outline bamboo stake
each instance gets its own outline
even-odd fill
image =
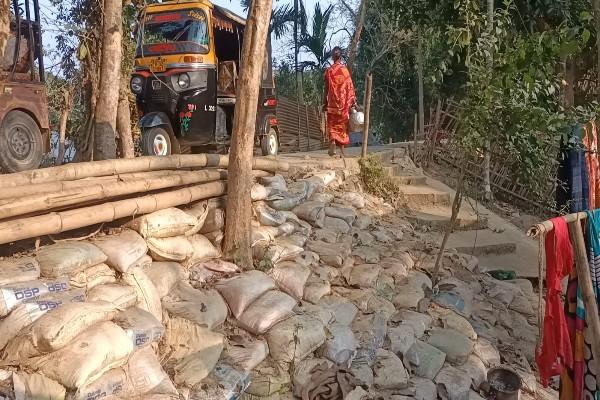
[[[530,237],[534,238],[538,237],[541,233],[546,233],[552,231],[554,227],[551,221],[547,219],[547,221],[542,222],[533,226],[528,230],[527,235]],[[579,220],[583,220],[587,218],[587,215],[584,211],[579,213],[575,213],[562,216],[566,223],[571,223]]]
[[[218,168],[227,168],[229,163],[229,157],[225,155],[209,154],[184,154],[180,155],[139,157],[132,159],[119,159],[71,164],[4,175],[0,176],[0,187],[3,188],[34,184],[71,180],[127,173],[162,170],[209,167]],[[288,163],[266,158],[253,158],[253,168],[272,172],[277,171],[286,171],[290,168]]]
[[[47,214],[4,222],[0,222],[0,244],[4,244],[51,234],[56,234],[100,223],[112,222],[118,219],[145,214],[166,208],[179,206],[200,200],[221,196],[226,193],[226,183],[222,180],[177,190],[118,201],[60,212],[55,212]]]
[[[571,235],[571,239],[575,245],[576,265],[577,273],[579,278],[578,281],[582,289],[583,298],[585,306],[586,321],[592,333],[591,338],[591,344],[593,357],[596,364],[596,371],[600,371],[600,317],[598,313],[598,306],[596,300],[595,292],[593,286],[586,253],[586,249],[580,219],[569,223],[571,229],[569,229]],[[597,381],[597,388],[600,392],[600,381]]]

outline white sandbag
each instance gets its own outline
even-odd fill
[[[284,238],[286,243],[290,243],[298,247],[299,247],[303,248],[305,245],[308,239],[308,237],[300,234],[292,234]],[[283,226],[287,224],[283,224],[282,226]]]
[[[216,231],[202,234],[211,242],[211,243],[217,250],[222,251],[222,243],[224,239],[224,233],[222,230],[218,230],[220,231]]]
[[[144,271],[156,288],[158,295],[161,299],[166,296],[177,283],[177,282],[189,279],[189,273],[185,270],[181,264],[174,262],[154,262]]]
[[[229,344],[224,353],[224,359],[232,365],[243,371],[250,371],[266,359],[269,354],[269,349],[266,341],[262,340],[250,340],[235,336],[229,338]]]
[[[0,286],[2,286],[36,280],[40,277],[40,265],[34,257],[22,257],[20,258],[11,258],[3,260],[0,260]]]
[[[350,231],[350,226],[343,219],[326,216],[328,217],[325,217],[324,226],[325,229],[328,229],[341,234],[348,234]]]
[[[272,241],[279,236],[279,231],[277,227],[265,226],[258,227],[253,227],[251,234],[251,246],[253,247],[260,242],[268,243]]]
[[[325,211],[325,205],[326,204],[312,201],[308,201],[298,206],[293,209],[293,213],[297,215],[299,218],[308,222],[315,227],[323,228],[326,216]]]
[[[272,327],[266,336],[269,346],[270,355],[275,360],[288,363],[293,362],[297,363],[308,356],[324,343],[326,339],[324,327],[321,321],[309,315],[296,315],[279,323]]]
[[[192,230],[187,233],[189,234],[195,234],[199,232],[203,227],[208,216],[209,210],[210,212],[209,204],[208,200],[204,200],[193,205],[189,208],[185,210],[186,213],[196,218],[196,226]]]
[[[8,342],[17,336],[23,330],[48,312],[56,309],[64,304],[75,302],[81,302],[85,301],[85,291],[82,289],[74,289],[68,291],[51,294],[42,297],[19,305],[5,318],[0,321],[0,349],[4,348]]]
[[[356,212],[353,209],[340,207],[326,207],[325,212],[328,217],[336,218],[344,220],[349,226],[352,226],[357,216]]]
[[[17,373],[13,373],[13,380],[16,374],[19,380],[21,381],[25,390],[24,393],[24,400],[65,400],[66,391],[64,387],[55,381],[44,376],[38,373],[29,374],[24,372],[19,372]],[[15,396],[15,400],[19,400],[19,396]]]
[[[178,283],[162,301],[163,306],[171,315],[187,319],[194,322],[198,325],[210,329],[220,326],[226,319],[228,312],[227,305],[219,293],[215,290],[199,290],[194,288],[184,281]]]
[[[132,230],[127,229],[116,235],[108,235],[97,239],[92,242],[106,254],[108,258],[106,262],[109,266],[120,272],[125,272],[139,260],[143,256],[146,254],[148,249],[145,240],[139,234]]]
[[[134,288],[137,296],[137,306],[153,314],[157,320],[162,321],[162,309],[160,296],[155,286],[143,270],[138,267],[133,267],[127,274],[123,274],[122,278],[124,282]]]
[[[238,320],[239,325],[254,335],[261,335],[268,331],[272,326],[289,317],[293,314],[293,310],[297,303],[295,299],[284,293],[276,290],[273,290],[266,293],[253,302],[243,313]]]
[[[165,346],[165,353],[168,358],[167,365],[171,365],[175,373],[175,383],[178,385],[193,386],[206,378],[216,365],[222,353],[224,344],[224,339],[223,335],[197,325],[190,321],[180,318],[173,318],[168,321],[164,342]]]
[[[313,274],[308,280],[304,288],[303,299],[313,304],[317,303],[325,296],[331,294],[331,285],[329,281],[321,278]]]
[[[312,271],[308,267],[289,261],[284,261],[284,262],[277,264],[270,272],[277,285],[282,291],[299,300],[303,298],[304,291],[304,287]]]
[[[353,192],[344,192],[341,196],[339,201],[343,204],[348,204],[355,208],[360,209],[364,208],[366,204],[364,196],[359,193]]]
[[[334,202],[334,198],[333,194],[327,193],[314,193],[310,198],[309,200],[314,201],[315,201],[327,204]]]
[[[127,334],[136,348],[141,348],[153,343],[158,343],[164,334],[164,328],[161,322],[156,319],[153,315],[148,312],[137,307],[132,307],[117,314],[113,321],[123,329]]]
[[[177,236],[176,237],[162,238],[151,238],[147,239],[148,248],[153,259],[157,261],[183,261],[189,258],[193,255],[194,251],[192,244],[186,236]]]
[[[375,288],[380,274],[381,274],[382,268],[375,264],[362,264],[351,267],[344,275],[344,276],[349,285],[361,288]]]
[[[348,248],[344,244],[338,243],[334,244],[330,244],[323,241],[308,241],[307,244],[307,249],[316,253],[319,255],[321,261],[326,264],[335,267],[342,267],[346,258],[347,258],[350,252]]]
[[[0,287],[0,317],[4,317],[11,311],[19,305],[30,300],[33,300],[45,295],[50,294],[67,291],[70,287],[67,279],[58,279],[56,280],[38,280],[13,284]]]
[[[249,305],[269,290],[275,289],[275,283],[272,278],[260,271],[252,270],[241,274],[227,280],[219,282],[216,286],[216,288],[225,300],[236,319],[239,318]]]
[[[114,270],[110,268],[107,264],[102,263],[87,268],[71,276],[69,282],[72,288],[82,288],[89,290],[99,285],[112,283],[116,283],[116,275]]]
[[[314,174],[313,176],[307,179],[309,181],[321,186],[328,186],[333,183],[336,179],[336,175],[335,171],[331,170],[329,171],[325,171]]]
[[[91,266],[105,262],[108,258],[99,248],[88,242],[80,241],[75,242],[63,242],[44,247],[39,250],[36,258],[40,267],[42,277],[51,278],[56,278],[64,276],[69,276]]]
[[[44,315],[34,323],[31,328],[31,339],[34,346],[42,353],[47,353],[59,350],[67,345],[78,335],[93,325],[105,321],[109,321],[117,314],[117,310],[112,304],[104,302],[77,302],[66,304],[52,312]]]
[[[327,335],[327,339],[325,343],[319,351],[322,356],[333,362],[337,365],[349,368],[357,353],[358,343],[351,328],[345,324],[334,323],[326,328]]]
[[[273,175],[275,176],[261,177],[260,179],[261,183],[265,186],[270,188],[275,189],[282,191],[287,191],[287,184],[284,178],[280,175]]]
[[[153,351],[149,348],[138,350],[131,355],[127,364],[121,367],[109,370],[96,380],[83,387],[79,388],[73,395],[69,397],[69,400],[85,400],[105,398],[108,396],[117,396],[121,398],[137,398],[142,397],[146,399],[148,394],[170,394],[175,395],[177,391],[167,374],[163,370],[158,360]]]
[[[188,238],[191,244],[192,248],[192,253],[188,261],[188,264],[192,264],[220,257],[221,253],[206,237],[200,234],[196,234]]]
[[[252,201],[262,201],[267,200],[272,190],[272,189],[266,187],[260,184],[256,183],[252,185],[251,192],[251,197]]]
[[[303,247],[298,246],[285,238],[279,238],[272,242],[268,243],[260,242],[253,247],[253,256],[255,260],[262,261],[266,261],[275,264],[284,261],[293,259],[304,251]]]
[[[133,345],[123,330],[115,324],[107,321],[95,325],[89,328],[77,337],[67,346],[55,352],[37,358],[28,363],[29,366],[70,389],[75,389],[81,387],[98,378],[110,369],[118,367],[126,363],[129,356],[133,351]]]
[[[209,260],[196,264],[211,271],[222,273],[235,273],[240,271],[239,267],[233,263],[219,259],[212,259],[214,260]]]
[[[199,232],[203,234],[206,233],[223,230],[225,226],[225,211],[221,208],[210,208],[209,206],[209,211],[206,218],[203,226]]]
[[[273,209],[264,203],[262,202],[257,202],[253,204],[253,208],[254,214],[261,225],[276,227],[286,222],[286,217],[279,212]]]
[[[164,238],[189,234],[197,227],[198,222],[197,218],[177,208],[172,207],[160,210],[140,217],[127,224],[128,227],[136,231],[144,238]]]
[[[104,301],[112,304],[120,309],[125,309],[135,305],[138,301],[136,289],[130,285],[113,284],[98,285],[88,292],[87,296],[87,300],[92,302],[95,301]]]

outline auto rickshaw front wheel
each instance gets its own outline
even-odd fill
[[[34,119],[26,113],[18,110],[13,110],[8,113],[2,122],[0,129],[0,166],[7,172],[17,172],[34,169],[39,167],[43,156],[43,148],[41,131]]]
[[[142,132],[142,140],[141,145],[143,154],[149,156],[165,156],[173,154],[173,148],[170,136],[167,130],[164,127],[158,126],[147,129]]]
[[[277,131],[274,127],[270,127],[266,135],[263,135],[260,139],[261,148],[263,156],[267,156],[272,155],[274,156],[278,154],[279,147],[279,143]]]

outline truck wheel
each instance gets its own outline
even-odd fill
[[[279,146],[277,131],[274,127],[270,127],[266,135],[262,136],[260,139],[261,148],[263,156],[267,156],[271,155],[274,156],[278,154]]]
[[[144,155],[149,156],[164,156],[171,155],[173,151],[170,135],[164,127],[153,127],[142,132],[142,150]]]
[[[34,119],[24,112],[15,110],[8,113],[2,122],[0,130],[0,166],[8,172],[18,172],[26,170],[35,169],[40,166],[43,154],[42,136],[39,127]]]

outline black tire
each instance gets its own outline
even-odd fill
[[[263,156],[277,156],[279,148],[279,143],[277,131],[274,127],[269,127],[267,134],[262,136],[260,139],[261,150]]]
[[[35,120],[24,112],[15,110],[8,113],[2,122],[0,130],[0,166],[7,172],[17,172],[39,168],[43,155],[43,147],[41,131]]]
[[[172,145],[171,137],[166,129],[163,127],[158,126],[147,129],[142,132],[142,140],[141,145],[143,154],[147,156],[166,156],[175,153]]]

